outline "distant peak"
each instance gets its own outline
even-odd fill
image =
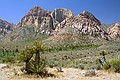
[[[35,5],[35,7],[41,7],[39,5]]]
[[[89,11],[85,10],[81,13],[85,14],[90,13]]]
[[[88,19],[92,19],[91,20],[96,22],[97,23],[99,24],[97,25],[101,25],[101,23],[93,14],[86,10],[84,11],[80,14],[78,14],[79,17],[83,16]]]
[[[39,9],[43,9],[39,7],[41,6],[38,5],[35,5],[32,9]]]
[[[33,15],[39,15],[39,12],[44,11],[44,9],[40,8],[41,7],[37,5],[33,7],[26,15],[26,16]]]
[[[55,10],[68,10],[65,8],[55,8]]]
[[[86,10],[81,13],[84,15],[95,16],[93,14]]]
[[[116,22],[118,23],[115,23],[115,27],[120,27],[120,22]]]

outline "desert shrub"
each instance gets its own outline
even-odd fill
[[[118,57],[110,60],[106,63],[104,63],[103,67],[106,71],[107,70],[120,73],[120,57]]]
[[[46,67],[47,63],[45,59],[41,59],[43,60],[39,62],[41,63],[37,64],[34,62],[33,61],[29,69],[30,71],[30,72],[41,75],[42,76],[48,75],[47,74],[48,72],[47,71],[45,67]]]
[[[97,59],[97,64],[99,62],[103,67],[103,69],[105,67],[106,69],[108,65],[109,68],[109,65],[107,61],[106,60],[105,54],[106,56],[107,54],[108,53],[104,50],[102,51],[101,51],[100,55],[102,55],[102,58],[101,59]],[[104,65],[105,66],[103,66],[103,65]]]
[[[108,54],[107,53],[104,49],[103,51],[101,51],[100,55],[104,56]]]
[[[103,64],[103,68],[106,70],[110,69],[110,62],[107,62]]]
[[[55,60],[52,60],[48,61],[48,66],[52,68],[53,67],[64,67],[66,65],[66,61],[62,60],[57,60],[53,61]]]
[[[56,52],[63,51],[67,51],[80,50],[90,49],[94,49],[98,47],[100,45],[88,45],[90,44],[86,45],[76,44],[69,43],[65,43],[63,44],[55,45],[52,47],[50,47],[44,51],[48,52],[46,53],[51,52]]]
[[[120,73],[120,57],[113,59],[110,61],[111,69],[115,72],[116,72]]]
[[[13,57],[7,57],[2,59],[4,63],[9,63],[7,62],[14,63],[15,63],[15,58]]]
[[[75,68],[84,69],[84,65],[83,64],[79,64],[74,66]]]
[[[52,61],[48,61],[48,65],[51,69],[52,68],[56,66],[55,61],[51,60]]]
[[[47,74],[47,70],[45,69],[47,62],[46,63],[45,58],[44,60],[41,54],[45,53],[44,52],[44,45],[40,42],[36,41],[33,45],[33,46],[28,47],[24,50],[18,55],[19,59],[20,60],[24,62],[25,62],[25,66],[22,68],[25,68],[25,71],[29,74],[40,74],[40,77],[42,74],[42,76]]]
[[[0,50],[0,58],[1,62],[6,63],[15,63],[16,61],[16,55],[17,53],[14,54],[12,50],[9,49],[9,50],[4,51],[6,50],[2,50],[2,53]]]
[[[68,68],[72,67],[76,67],[77,64],[79,64],[75,61],[68,61],[66,64],[67,69]]]

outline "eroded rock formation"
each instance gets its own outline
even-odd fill
[[[107,32],[105,28],[101,23],[94,15],[87,11],[84,11],[80,14],[76,16],[75,16],[71,10],[68,10],[64,8],[59,8],[52,11],[45,10],[40,8],[39,6],[36,6],[30,10],[21,20],[18,25],[22,27],[22,26],[26,26],[30,27],[28,26],[33,25],[35,26],[35,32],[41,31],[41,33],[43,33],[51,35],[56,35],[60,33],[62,29],[64,29],[66,27],[70,27],[77,29],[78,29],[80,35],[81,34],[85,34],[97,37],[99,37],[103,38],[107,40],[111,40],[111,38],[116,38],[120,35],[115,33],[118,33],[116,32],[111,32],[113,31],[111,28],[112,31]]]
[[[98,36],[108,40],[109,39],[110,39],[109,35],[107,33],[104,29],[104,25],[103,27],[100,22],[96,17],[95,19],[95,16],[90,13],[91,12],[85,11],[84,12],[80,14],[77,16],[73,16],[67,19],[63,20],[63,23],[62,21],[59,25],[58,23],[58,29],[57,27],[55,31],[60,32],[60,30],[64,27],[68,26],[73,28],[77,28],[78,29],[80,34],[87,34],[93,36]]]
[[[116,23],[111,29],[110,27],[110,31],[109,29],[108,33],[113,40],[119,40],[120,38],[120,23]]]

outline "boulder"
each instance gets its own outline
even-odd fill
[[[95,76],[96,74],[95,70],[83,70],[80,72],[81,76]]]

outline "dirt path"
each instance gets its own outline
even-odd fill
[[[48,71],[51,73],[56,75],[56,77],[41,78],[35,78],[37,77],[30,75],[32,76],[28,75],[30,76],[23,74],[22,73],[19,68],[20,67],[12,66],[10,67],[6,67],[0,68],[0,80],[120,80],[120,74],[118,73],[110,73],[103,71],[96,71],[96,76],[91,77],[87,77],[81,76],[80,72],[82,71],[80,69],[68,68],[63,68],[63,72],[58,72],[57,73],[56,68],[48,68]],[[14,75],[17,74],[19,75]]]

